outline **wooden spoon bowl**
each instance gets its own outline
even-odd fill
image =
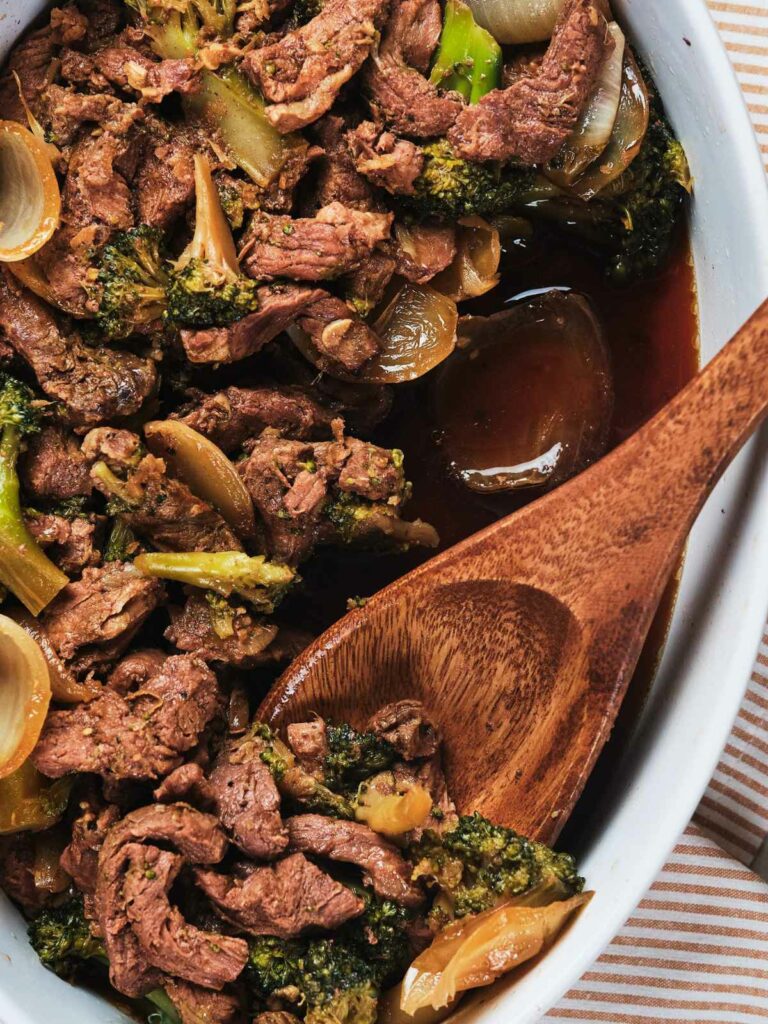
[[[312,713],[360,726],[383,704],[409,696],[421,699],[441,723],[445,734],[448,785],[462,811],[476,811],[538,839],[552,842],[568,817],[608,736],[635,667],[654,614],[693,521],[715,482],[768,410],[768,302],[703,371],[637,434],[577,478],[438,556],[381,591],[330,628],[296,659],[269,693],[258,713],[275,726],[305,719]]]

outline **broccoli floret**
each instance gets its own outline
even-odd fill
[[[113,520],[112,525],[105,548],[103,558],[105,562],[118,561],[125,562],[130,560],[137,554],[139,547],[135,534],[120,516],[116,516]]]
[[[408,856],[414,864],[413,878],[424,878],[438,888],[443,898],[436,900],[434,911],[438,917],[445,915],[460,917],[489,909],[502,899],[521,895],[541,885],[556,886],[566,897],[582,890],[583,879],[577,874],[573,858],[566,854],[557,854],[541,844],[534,843],[510,829],[496,825],[476,813],[470,816],[462,816],[454,829],[441,835],[429,831],[410,848]]]
[[[115,235],[101,253],[98,272],[99,309],[96,316],[101,329],[110,338],[124,338],[138,329],[162,318],[165,312],[168,277],[161,252],[162,236],[160,231],[145,224]]]
[[[40,402],[36,402],[34,394],[29,387],[9,375],[1,373],[0,381],[0,583],[13,593],[33,615],[37,615],[69,581],[67,577],[45,555],[25,525],[20,499],[20,486],[17,471],[17,463],[24,437],[40,430]]]
[[[343,791],[356,790],[360,782],[390,767],[397,759],[397,752],[389,743],[372,732],[358,732],[347,724],[328,724],[327,731],[328,753],[324,758],[323,771],[326,784],[331,788]]]
[[[198,153],[195,157],[196,221],[193,239],[175,265],[169,281],[167,317],[172,321],[194,327],[204,327],[229,324],[258,309],[257,282],[243,276],[240,272],[234,241],[205,157]]]
[[[444,22],[437,54],[430,77],[432,84],[458,92],[471,104],[478,102],[483,96],[500,85],[503,60],[501,47],[490,33],[476,23],[472,10],[460,0],[446,0]]]
[[[104,943],[92,935],[88,922],[84,915],[82,897],[78,896],[57,907],[46,908],[29,924],[28,933],[31,945],[44,965],[61,977],[70,978],[86,961],[93,960],[107,963]]]
[[[291,6],[291,10],[289,20],[290,27],[295,28],[305,24],[311,20],[319,14],[323,8],[324,4],[324,0],[294,0]]]
[[[414,195],[400,198],[404,209],[419,219],[432,217],[452,220],[471,215],[492,216],[514,207],[520,207],[558,194],[558,190],[533,169],[508,167],[503,169],[495,165],[470,162],[457,156],[446,139],[440,139],[422,146],[425,162],[421,173],[416,180]]]
[[[376,1021],[378,991],[374,979],[374,971],[350,944],[338,939],[286,940],[271,938],[258,938],[251,943],[247,979],[257,999],[262,1002],[277,998],[305,1012],[305,1021],[309,1024],[372,1024]]]
[[[339,931],[339,937],[368,964],[372,972],[372,979],[380,989],[387,988],[401,978],[412,959],[411,945],[406,930],[414,915],[412,911],[391,900],[381,898],[362,886],[355,886],[355,893],[365,902],[365,909],[362,915],[346,923]]]
[[[215,37],[226,38],[232,34],[237,10],[237,0],[158,0],[126,0],[127,5],[135,11],[145,23],[147,33],[157,53],[164,58],[181,58],[194,55],[199,46]]]

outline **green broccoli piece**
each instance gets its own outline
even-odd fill
[[[147,33],[158,55],[167,59],[177,59],[194,55],[201,44],[215,37],[226,38],[232,34],[237,10],[237,0],[185,0],[170,2],[146,0],[126,0],[127,5],[133,9],[145,23]]]
[[[306,1024],[376,1024],[378,992],[374,979],[374,971],[350,944],[337,939],[287,940],[264,937],[251,942],[246,978],[256,997],[262,1003],[269,999],[283,999],[287,1004],[304,1009]]]
[[[20,499],[20,486],[17,471],[17,464],[24,437],[40,430],[40,405],[29,387],[6,373],[0,373],[0,583],[15,595],[33,615],[37,615],[70,580],[46,556],[25,525]]]
[[[339,938],[349,945],[371,968],[373,981],[381,989],[387,988],[402,977],[413,958],[407,927],[414,917],[414,912],[391,900],[379,898],[370,889],[354,885],[355,893],[365,902],[365,909],[362,915],[346,923],[339,931]]]
[[[118,561],[125,562],[130,560],[138,553],[139,545],[135,535],[124,519],[118,515],[113,519],[111,528],[105,548],[103,558],[104,562]]]
[[[166,292],[168,280],[164,257],[161,253],[162,233],[146,224],[115,235],[103,249],[100,257],[97,280],[99,299],[97,320],[102,331],[109,337],[115,339],[124,338],[140,328],[162,319],[166,306]]]
[[[84,915],[82,897],[78,896],[58,906],[44,909],[28,926],[28,933],[31,945],[44,965],[61,977],[69,978],[87,961],[94,959],[106,965],[107,959],[103,942],[92,935],[88,922]]]
[[[205,157],[198,153],[195,157],[196,221],[193,239],[175,264],[169,280],[167,316],[171,321],[193,327],[204,327],[229,324],[258,309],[257,282],[243,276],[240,272],[234,241]]]
[[[347,724],[328,724],[327,729],[327,739],[329,751],[323,762],[324,780],[330,788],[342,791],[356,791],[359,783],[372,776],[391,767],[398,758],[397,752],[390,744],[372,732],[358,732]]]
[[[561,898],[577,893],[583,886],[583,879],[577,874],[573,858],[566,854],[557,854],[541,844],[534,843],[510,829],[496,825],[476,813],[470,816],[462,816],[454,829],[441,835],[428,831],[407,853],[414,866],[413,878],[424,878],[438,888],[442,897],[437,899],[433,911],[437,916],[459,917],[487,910],[503,899],[520,896],[540,886],[556,887]]]
[[[478,102],[483,96],[500,85],[503,65],[502,48],[490,33],[476,23],[472,10],[460,0],[446,0],[444,22],[437,54],[430,77],[431,83],[444,89],[458,92],[471,104]]]

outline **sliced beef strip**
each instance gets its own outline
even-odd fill
[[[106,80],[124,90],[139,93],[143,100],[157,104],[166,96],[174,92],[184,95],[196,91],[200,85],[199,72],[192,58],[154,60],[135,48],[124,44],[118,44],[100,49],[93,54],[94,67]]]
[[[171,134],[168,138],[151,141],[137,174],[135,186],[139,222],[165,231],[177,222],[192,204],[195,195],[194,176],[194,147],[183,140]]]
[[[373,732],[393,746],[404,760],[409,761],[433,756],[440,748],[441,738],[439,727],[420,701],[408,699],[385,705],[369,719],[366,729]]]
[[[452,263],[457,251],[455,225],[424,222],[419,224],[411,225],[405,230],[398,226],[396,233],[396,251],[399,273],[408,280],[420,284],[425,284]]]
[[[168,974],[207,988],[218,990],[237,978],[244,968],[248,958],[248,944],[242,939],[201,930],[186,921],[179,910],[170,904],[168,894],[184,863],[182,856],[160,849],[154,845],[130,844],[124,846],[122,851],[128,865],[123,878],[123,896],[126,915],[140,947],[151,965]]]
[[[73,824],[70,842],[61,855],[60,862],[62,868],[70,875],[78,889],[85,895],[92,897],[96,890],[98,861],[99,852],[109,830],[121,818],[119,808],[98,798],[95,791],[79,803],[80,814]]]
[[[87,460],[81,452],[77,441],[71,433],[62,427],[46,426],[37,434],[31,435],[27,443],[27,449],[20,459],[19,470],[22,486],[30,501],[41,501],[59,502],[82,496],[89,496],[92,490]]]
[[[180,766],[172,771],[160,784],[154,791],[153,796],[158,803],[169,803],[184,802],[203,810],[209,810],[215,803],[215,790],[205,777],[202,766],[193,762],[189,762]]]
[[[340,298],[327,294],[314,302],[298,316],[298,324],[309,337],[318,355],[317,365],[322,368],[325,361],[330,367],[341,368],[351,373],[358,371],[381,350],[381,341],[368,325]]]
[[[262,860],[270,860],[280,855],[288,845],[288,836],[280,816],[280,797],[271,773],[260,757],[261,745],[248,735],[224,748],[208,778],[214,794],[217,816],[234,844],[249,856]]]
[[[214,992],[178,979],[169,978],[164,983],[164,988],[181,1018],[181,1024],[238,1024],[242,1020],[239,1000],[235,995],[227,992]]]
[[[290,817],[286,822],[290,843],[290,849],[356,865],[364,871],[364,880],[370,884],[378,896],[415,908],[423,902],[423,892],[411,882],[411,867],[395,847],[365,825],[314,814]]]
[[[166,653],[156,648],[145,648],[132,651],[128,654],[116,665],[107,678],[106,684],[110,689],[123,696],[144,686],[161,671],[168,657]]]
[[[40,546],[44,548],[49,558],[64,572],[70,576],[77,574],[87,567],[95,565],[100,561],[101,553],[95,546],[95,536],[97,525],[95,517],[88,518],[81,516],[70,518],[54,514],[39,514],[26,518],[27,527]]]
[[[88,668],[97,663],[114,661],[126,647],[146,618],[164,597],[164,588],[159,581],[143,577],[129,565],[113,562],[101,568],[87,568],[80,579],[66,586],[42,614],[41,623],[50,642],[62,658],[78,670]]]
[[[36,767],[45,775],[55,778],[75,772],[94,772],[111,781],[133,780],[146,781],[161,778],[182,763],[182,754],[195,746],[206,726],[221,709],[221,697],[215,677],[203,662],[190,655],[169,657],[160,673],[135,694],[124,697],[110,689],[90,702],[50,713],[32,756]]]
[[[322,780],[324,760],[329,752],[327,736],[327,727],[325,721],[319,717],[311,721],[298,723],[292,723],[287,726],[287,736],[288,744],[303,768],[309,773]]]
[[[281,133],[297,130],[316,120],[330,109],[340,89],[359,69],[371,51],[387,13],[388,0],[327,0],[318,15],[296,31],[290,32],[276,42],[247,54],[243,61],[243,68],[269,101],[266,111],[268,119]]]
[[[31,367],[43,392],[50,398],[59,401],[64,405],[68,419],[75,425],[88,425],[135,413],[155,387],[158,378],[154,361],[110,347],[90,348],[83,343],[77,334],[65,335],[59,328],[49,308],[30,293],[20,288],[4,272],[0,277],[0,327],[15,350]]]
[[[387,252],[375,249],[363,262],[358,269],[347,275],[343,280],[345,297],[354,307],[359,314],[368,315],[384,297],[388,286],[398,268],[395,258]]]
[[[35,850],[33,837],[25,832],[15,835],[0,837],[0,889],[30,915],[40,911],[50,899],[51,893],[35,885]]]
[[[448,138],[457,154],[463,158],[480,161],[517,159],[531,165],[544,163],[555,157],[573,130],[591,91],[610,42],[599,0],[566,0],[547,52],[539,68],[529,75],[520,76],[506,88],[490,91],[476,104],[463,109],[448,134]]]
[[[248,867],[242,877],[223,875],[211,870],[197,869],[195,873],[196,882],[225,920],[251,935],[268,935],[283,939],[295,938],[312,929],[333,930],[362,913],[365,905],[352,891],[318,868],[301,853],[296,853],[278,861],[273,867]]]
[[[354,161],[355,169],[377,186],[394,195],[411,195],[414,191],[415,182],[423,169],[425,158],[420,148],[409,140],[398,138],[394,133],[380,128],[371,121],[367,121],[347,133],[346,141]]]
[[[117,0],[79,0],[78,5],[81,11],[86,15],[88,23],[86,38],[86,46],[89,51],[94,51],[103,46],[105,42],[117,34],[122,27],[124,22],[126,11],[125,5]]]
[[[295,439],[330,437],[333,414],[324,408],[305,390],[299,387],[239,387],[233,386],[212,395],[196,394],[191,408],[178,417],[188,425],[211,440],[226,453],[236,452],[249,439],[257,437],[269,426]]]
[[[222,859],[227,847],[226,839],[216,819],[183,804],[165,805],[154,804],[131,812],[110,830],[102,846],[99,856],[95,904],[100,931],[104,939],[110,966],[110,981],[119,992],[130,997],[139,997],[160,986],[164,980],[162,972],[150,965],[127,916],[123,891],[125,875],[130,863],[125,848],[147,841],[162,842],[178,849],[190,864],[216,864]]]
[[[326,293],[319,289],[298,285],[282,284],[264,285],[258,289],[259,309],[229,326],[204,329],[182,329],[181,338],[187,358],[193,363],[227,363],[240,360],[256,353],[294,322],[309,307],[324,300]]]
[[[378,244],[388,239],[393,218],[392,213],[362,212],[335,202],[318,211],[314,218],[297,218],[257,213],[252,218],[244,244],[243,270],[256,280],[269,280],[282,277],[306,281],[319,281],[331,279],[355,269]]]
[[[330,114],[315,124],[313,133],[323,150],[323,155],[316,163],[314,173],[314,185],[310,203],[306,209],[306,215],[314,214],[317,210],[333,203],[340,203],[348,208],[363,211],[370,211],[383,208],[375,196],[370,184],[357,170],[345,139],[346,121],[337,115]]]
[[[399,134],[427,138],[445,135],[463,108],[462,98],[456,93],[440,93],[421,72],[426,69],[425,55],[434,36],[435,20],[441,17],[437,0],[400,0],[394,7],[378,48],[364,72],[364,83],[369,95],[369,101],[378,121],[383,121]]]
[[[122,105],[122,101],[110,93],[96,93],[86,94],[73,91],[51,83],[44,92],[45,108],[44,119],[49,126],[51,139],[59,146],[64,146],[73,142],[82,126],[87,123],[96,124],[101,123],[117,115]]]
[[[231,636],[222,638],[214,631],[209,605],[204,595],[198,591],[190,593],[183,607],[173,606],[169,608],[171,624],[164,634],[179,650],[193,652],[204,661],[229,665],[244,669],[254,668],[272,659],[263,654],[278,634],[277,625],[260,621],[243,606],[233,608],[232,624],[233,632]]]

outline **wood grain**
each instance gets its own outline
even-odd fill
[[[277,681],[259,712],[276,726],[301,719],[311,712],[361,725],[381,704],[407,696],[420,697],[445,727],[448,783],[461,811],[479,811],[530,836],[552,842],[570,813],[610,732],[663,591],[697,513],[721,474],[768,410],[768,301],[694,380],[634,436],[580,476],[442,554],[373,596],[364,608],[349,613],[309,647]]]

